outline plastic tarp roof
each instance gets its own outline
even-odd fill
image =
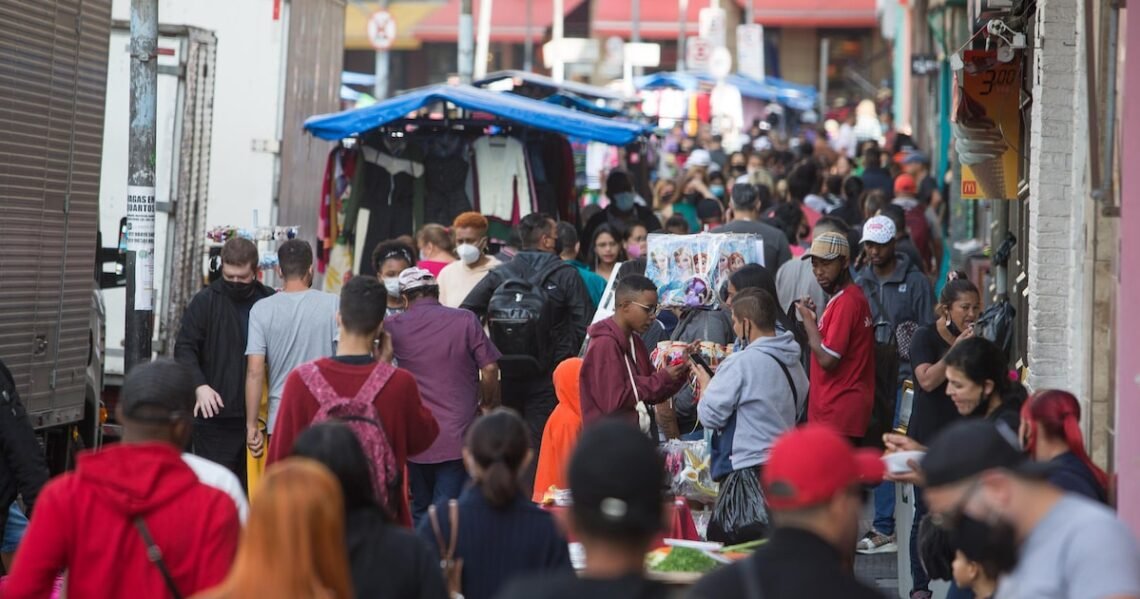
[[[512,94],[493,92],[469,86],[436,85],[413,91],[363,108],[331,114],[313,116],[306,120],[304,128],[319,139],[335,140],[366,132],[403,118],[422,107],[442,101],[473,111],[488,113],[505,120],[533,128],[612,145],[628,145],[646,131],[644,126],[628,122],[604,118]]]
[[[472,83],[476,87],[485,87],[492,83],[506,79],[517,79],[525,84],[549,88],[555,91],[567,91],[583,97],[598,98],[609,100],[623,100],[622,94],[606,88],[574,81],[566,81],[558,82],[549,77],[534,73],[516,70],[507,70],[490,73],[482,79]]]
[[[737,74],[731,74],[724,81],[738,88],[742,96],[767,101],[774,101],[800,111],[813,109],[817,96],[814,87],[795,84],[773,77],[757,80]],[[671,72],[658,72],[635,79],[635,86],[640,89],[673,88],[689,91],[696,91],[704,84],[715,84],[716,80],[708,75]]]
[[[568,94],[557,93],[542,99],[543,102],[549,103],[607,118],[617,117],[621,115],[620,111],[606,107],[599,106],[575,95]]]

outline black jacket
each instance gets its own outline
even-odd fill
[[[546,362],[550,373],[562,361],[578,354],[593,316],[592,303],[585,285],[577,269],[568,263],[563,263],[564,267],[556,269],[547,279],[547,293],[553,304],[554,321],[550,333],[551,354]],[[551,253],[536,251],[521,251],[509,262],[496,267],[481,280],[462,303],[461,308],[475,312],[481,319],[485,316],[492,296],[501,283],[510,278],[526,278],[555,262],[561,262],[559,257]]]
[[[447,595],[440,565],[440,556],[411,530],[385,522],[379,510],[374,508],[356,508],[348,511],[346,535],[354,591],[359,599],[446,599]]]
[[[778,528],[770,540],[746,560],[752,562],[752,571],[758,574],[761,596],[768,599],[835,598],[854,599],[885,599],[884,595],[856,580],[849,571],[844,571],[838,550],[816,535],[805,530],[792,528]],[[717,570],[700,580],[689,595],[689,599],[713,599],[750,596],[745,592],[745,564],[741,562]]]
[[[0,360],[0,531],[4,530],[8,515],[8,508],[16,499],[18,495],[22,496],[29,519],[39,493],[50,477],[45,459],[26,411],[17,393],[13,376],[4,363]]]
[[[862,177],[865,191],[878,190],[883,192],[888,200],[894,198],[894,184],[893,179],[888,170],[881,168],[865,168]]]
[[[177,361],[189,367],[195,386],[207,384],[221,396],[224,406],[215,418],[232,419],[245,418],[245,389],[246,363],[245,351],[247,342],[249,313],[254,303],[273,294],[273,289],[254,281],[254,291],[247,300],[234,301],[226,295],[223,279],[218,279],[194,296],[184,312],[175,346],[174,356]]]

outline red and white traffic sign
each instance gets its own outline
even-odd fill
[[[687,68],[694,71],[708,71],[714,48],[711,42],[705,38],[693,37],[686,40],[686,58],[685,63]]]
[[[397,33],[397,25],[395,20],[389,12],[380,10],[374,13],[370,17],[367,24],[367,32],[369,41],[374,48],[381,51],[390,49],[395,41]]]

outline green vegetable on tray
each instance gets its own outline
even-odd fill
[[[748,553],[759,547],[767,542],[767,539],[761,539],[752,541],[736,545],[726,546],[720,549],[720,553]]]
[[[699,550],[685,547],[673,547],[668,555],[653,567],[653,570],[660,572],[689,572],[702,573],[710,571],[718,566],[718,562]]]

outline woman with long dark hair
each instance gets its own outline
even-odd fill
[[[1020,436],[1024,448],[1035,461],[1049,463],[1051,467],[1049,477],[1050,482],[1063,490],[1079,494],[1104,503],[1108,503],[1108,475],[1092,461],[1085,450],[1080,425],[1080,404],[1076,397],[1070,393],[1058,390],[1043,390],[1033,395],[1022,407]]]
[[[993,343],[981,337],[971,337],[955,344],[944,358],[946,363],[947,393],[960,415],[970,417],[981,417],[996,423],[1004,423],[1015,435],[1020,427],[1020,412],[1027,395],[1025,388],[1011,376],[1004,353]]]
[[[293,446],[293,455],[319,461],[338,478],[343,493],[346,516],[346,539],[355,596],[360,599],[410,598],[421,599],[447,599],[438,558],[428,545],[414,534],[391,520],[376,498],[370,464],[354,432],[341,422],[327,422],[311,426],[299,436]]]
[[[610,278],[617,263],[627,260],[625,248],[623,246],[624,237],[623,232],[617,231],[608,224],[602,224],[595,229],[589,248],[588,265],[594,272],[608,281]]]
[[[435,507],[418,529],[418,534],[444,556],[448,554],[461,565],[457,591],[467,599],[491,599],[505,582],[518,574],[548,571],[571,572],[567,541],[558,531],[551,515],[533,504],[519,480],[520,473],[534,457],[527,425],[514,411],[500,408],[475,421],[468,432],[463,453],[465,464],[474,484],[456,500]]]

